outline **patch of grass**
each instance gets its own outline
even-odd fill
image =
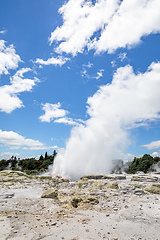
[[[88,197],[82,201],[85,203],[89,203],[95,205],[93,204],[98,204],[99,202],[98,198],[96,197]]]
[[[152,186],[151,187],[146,189],[146,191],[147,191],[154,194],[160,194],[160,184],[152,184]]]
[[[120,188],[118,187],[118,183],[116,182],[110,182],[112,183],[108,183],[107,188],[116,189]]]
[[[138,184],[134,184],[135,189],[136,188],[143,189],[146,187],[144,185]]]
[[[12,182],[5,182],[6,187],[7,186],[11,186],[15,184]]]
[[[102,190],[102,184],[100,183],[96,183],[92,186],[97,187],[101,190]]]
[[[79,207],[80,205],[84,207],[87,206],[91,205],[95,205],[99,203],[99,201],[97,197],[89,196],[90,197],[82,196],[84,197],[78,196],[74,196],[71,200],[71,205],[75,208]]]

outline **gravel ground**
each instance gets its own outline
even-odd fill
[[[98,177],[94,175],[85,177],[76,182],[67,182],[59,178],[53,179],[50,177],[35,177],[31,178],[18,172],[3,171],[0,175],[0,240],[21,240],[25,239],[30,240],[36,240],[40,239],[49,240],[59,240],[63,239],[68,240],[98,240],[102,239],[117,240],[136,240],[140,239],[153,240],[160,240],[160,197],[159,193],[160,183],[160,175],[123,175],[119,176],[115,175],[102,176]],[[41,195],[48,189],[52,189],[58,191],[58,196],[51,198],[41,198]],[[150,189],[155,185],[158,190],[154,194]],[[76,205],[72,204],[76,202]]]

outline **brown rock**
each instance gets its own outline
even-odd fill
[[[41,198],[47,198],[58,199],[58,190],[56,189],[49,189],[45,191],[41,196]]]

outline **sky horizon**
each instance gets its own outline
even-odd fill
[[[69,157],[74,152],[71,158],[75,159],[77,154],[82,153],[81,158],[93,151],[93,155],[102,157],[117,158],[125,160],[131,160],[136,156],[141,156],[146,153],[155,156],[160,156],[160,41],[160,0],[135,0],[131,1],[123,0],[94,0],[90,1],[82,0],[61,0],[57,1],[51,0],[17,0],[13,1],[3,0],[0,3],[0,144],[0,159],[8,159],[13,155],[20,158],[38,157],[46,152],[50,154],[61,149],[65,151],[64,156]],[[111,150],[106,152],[106,147]]]

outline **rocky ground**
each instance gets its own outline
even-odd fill
[[[54,178],[45,176],[37,177],[30,177],[23,173],[11,171],[0,171],[0,240],[6,240],[8,239],[21,240],[25,239],[30,240],[36,240],[40,239],[47,240],[59,240],[63,239],[68,240],[97,240],[102,239],[117,240],[136,240],[140,239],[153,240],[160,240],[160,175],[145,175],[141,174],[137,175],[93,175],[82,177],[78,182],[70,182],[61,178]]]

